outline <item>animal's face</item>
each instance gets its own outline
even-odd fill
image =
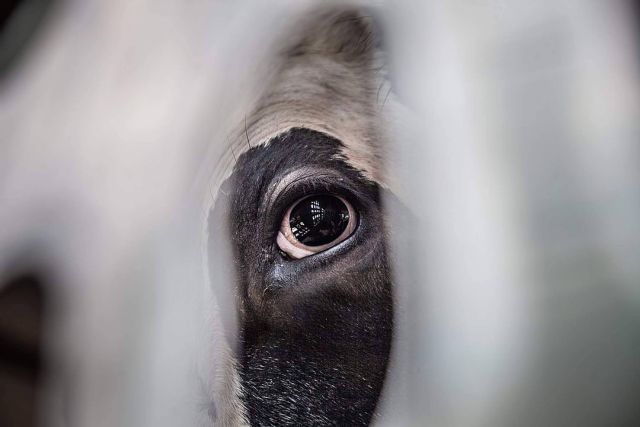
[[[277,71],[237,139],[244,153],[232,152],[235,162],[230,175],[221,188],[210,221],[210,230],[227,230],[233,256],[235,281],[231,286],[235,299],[240,337],[236,352],[240,388],[237,392],[246,420],[253,425],[367,425],[371,420],[383,385],[391,347],[393,314],[392,283],[386,242],[385,219],[381,203],[381,137],[378,109],[380,86],[374,71],[374,46],[370,20],[353,11],[336,11],[312,15],[310,24],[292,37],[289,48],[283,50]]]
[[[304,129],[294,129],[276,138],[267,145],[251,149],[240,158],[226,186],[229,195],[228,214],[237,269],[238,302],[241,323],[240,376],[249,420],[255,425],[348,424],[365,425],[372,415],[382,386],[390,348],[392,316],[391,283],[385,247],[385,233],[378,186],[365,178],[340,157],[340,141],[320,133]],[[296,230],[286,237],[299,246],[325,249],[296,259],[282,248],[288,249],[278,235],[289,228]]]

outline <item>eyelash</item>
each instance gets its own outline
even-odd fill
[[[298,200],[311,195],[323,193],[330,194],[334,194],[344,198],[354,205],[352,192],[345,188],[334,183],[325,181],[320,184],[317,180],[303,179],[291,184],[282,194],[278,195],[272,206],[268,208],[274,214],[274,221],[272,221],[272,227],[277,231],[279,229],[280,221],[290,206]]]

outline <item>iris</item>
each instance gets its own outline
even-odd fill
[[[293,236],[300,242],[308,246],[320,246],[331,242],[340,237],[349,224],[350,215],[348,208],[340,198],[330,195],[316,195],[304,199],[297,203],[290,212],[289,223]]]

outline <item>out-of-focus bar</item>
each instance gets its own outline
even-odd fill
[[[402,199],[410,212],[405,240],[396,241],[399,300],[407,305],[396,356],[398,371],[393,370],[382,425],[487,426],[637,425],[640,420],[637,398],[640,394],[640,263],[640,112],[637,23],[627,2],[597,2],[407,1],[387,5],[394,84],[400,99],[414,111],[396,125],[394,173],[400,178]]]

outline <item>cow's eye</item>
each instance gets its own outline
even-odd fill
[[[356,228],[358,220],[356,212],[352,205],[342,197],[335,195],[321,194],[304,197],[292,205],[285,213],[277,237],[277,243],[280,249],[290,257],[296,259],[302,258],[328,249],[347,239]]]

